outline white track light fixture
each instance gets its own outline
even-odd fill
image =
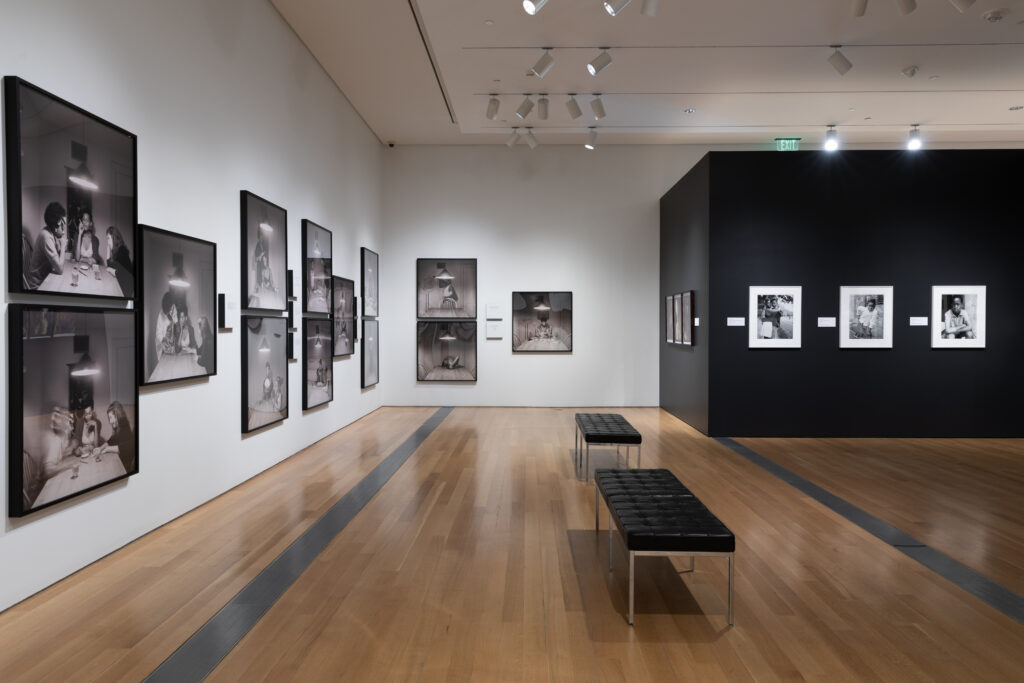
[[[573,120],[580,118],[582,115],[581,109],[575,97],[575,93],[571,93],[565,104],[567,110],[570,116]]]
[[[910,151],[916,151],[921,149],[922,143],[919,126],[915,124],[910,131],[907,143],[907,149]]]
[[[538,60],[531,70],[531,72],[540,78],[544,78],[546,74],[550,71],[555,62],[555,61],[550,52],[550,48],[545,48],[543,55]]]
[[[587,70],[590,75],[595,76],[611,64],[612,59],[606,48],[602,48],[602,50],[592,61],[587,64]]]
[[[539,144],[538,141],[534,135],[531,128],[527,128],[527,131],[524,137],[527,144],[531,150],[536,148]]]
[[[595,120],[600,120],[606,117],[606,112],[600,94],[595,93],[594,98],[590,103],[590,104]]]
[[[950,3],[961,13],[965,13],[975,2],[975,0],[950,0]]]
[[[841,52],[839,45],[833,45],[834,52],[829,56],[828,61],[841,76],[845,75],[853,66],[852,62]]]
[[[604,2],[604,6],[607,12],[613,17],[618,15],[625,7],[629,5],[632,0],[608,0]]]
[[[824,144],[824,150],[828,152],[836,152],[839,148],[839,140],[837,131],[835,130],[835,126],[830,125],[827,131]]]
[[[895,0],[898,9],[901,15],[907,15],[913,12],[917,6],[916,0]]]
[[[523,101],[515,112],[515,115],[521,119],[525,119],[533,109],[534,105],[530,95],[526,95]]]
[[[868,0],[853,0],[853,17],[862,17],[865,15],[868,3]]]
[[[523,7],[527,14],[531,15],[535,15],[544,7],[548,0],[523,0]]]
[[[644,0],[642,8],[642,15],[650,17],[656,17],[659,1],[660,0]]]
[[[496,95],[492,94],[489,100],[486,112],[486,118],[493,121],[497,119],[500,105],[500,102]]]
[[[537,103],[538,109],[537,115],[539,120],[548,120],[549,116],[549,98],[545,95],[541,95],[539,98]]]
[[[505,145],[511,148],[518,142],[520,136],[517,128],[513,128],[512,132],[505,142]]]
[[[597,131],[595,127],[590,127],[588,136],[586,141],[584,145],[586,149],[591,150],[596,149],[597,135]]]

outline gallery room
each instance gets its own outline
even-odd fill
[[[4,194],[4,484],[0,489],[0,681],[753,680],[1018,681],[1024,679],[1024,452],[1021,172],[1024,146],[1024,0],[532,0],[92,0],[0,0],[0,141]]]

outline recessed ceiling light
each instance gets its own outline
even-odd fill
[[[868,116],[864,117],[864,120],[872,120],[873,117],[871,116]]]
[[[688,114],[692,114],[695,113],[696,110],[693,108],[686,108],[685,110],[684,108],[684,113]]]
[[[982,14],[982,18],[989,23],[1000,23],[1006,16],[1010,14],[1010,8],[999,8],[988,11]]]
[[[491,19],[487,19],[483,22],[485,26],[493,26],[495,22]]]
[[[929,80],[934,81],[939,79],[941,77],[938,75],[931,75],[930,77],[929,75]]]
[[[848,111],[853,112],[857,110],[853,107],[849,107],[848,110]]]

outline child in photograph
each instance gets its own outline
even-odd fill
[[[975,333],[968,315],[963,309],[963,298],[960,296],[953,296],[951,308],[946,311],[943,316],[944,324],[942,335],[942,339],[976,339]]]
[[[877,307],[877,302],[875,298],[869,298],[865,305],[856,307],[856,322],[857,328],[854,337],[870,339],[882,337],[882,321],[881,312]]]

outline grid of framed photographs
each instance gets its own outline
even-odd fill
[[[691,289],[677,294],[665,296],[665,326],[667,343],[693,346],[694,342],[694,293]]]

